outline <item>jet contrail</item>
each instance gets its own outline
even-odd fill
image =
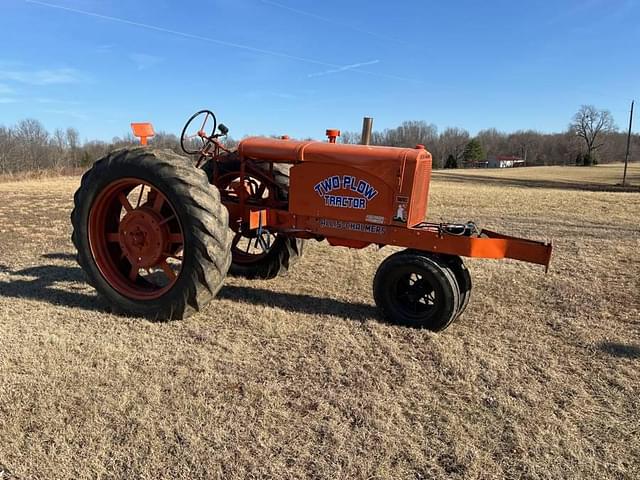
[[[185,32],[170,29],[149,24],[111,16],[99,14],[97,13],[37,0],[23,0],[27,3],[34,4],[42,6],[66,11],[92,17],[152,30],[167,33],[185,38],[193,39],[225,46],[270,56],[284,58],[316,65],[338,69],[343,68],[343,65],[326,62],[310,58],[293,55],[287,53],[263,49],[251,46]],[[405,81],[415,81],[414,79],[353,68],[351,68],[352,71],[369,75]]]
[[[309,78],[314,77],[322,76],[345,71],[349,70],[353,70],[363,66],[373,65],[379,63],[380,61],[376,59],[371,61],[351,64],[340,67],[319,72],[313,73],[307,75]]]
[[[348,29],[384,40],[393,42],[405,45],[409,45],[409,43],[390,37],[386,36],[370,31],[356,27],[348,23],[337,21],[333,19],[318,15],[314,13],[298,9],[269,0],[261,0],[262,3],[286,10],[305,16],[311,17],[324,22]]]

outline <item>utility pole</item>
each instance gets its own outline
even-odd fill
[[[629,121],[629,125],[625,157],[624,170],[622,183],[623,187],[626,183],[626,179],[628,162],[630,151],[630,143],[632,128],[633,112],[634,106],[634,102],[632,99],[631,105]]]

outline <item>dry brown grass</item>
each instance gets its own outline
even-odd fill
[[[84,172],[85,168],[79,167],[61,167],[59,168],[54,168],[39,170],[31,170],[12,173],[0,173],[0,183],[6,183],[30,180],[40,180],[59,177],[80,175]]]
[[[596,191],[640,191],[640,163],[629,163],[625,187],[621,187],[624,165],[620,163],[615,163],[588,167],[565,167],[561,166],[491,169],[477,169],[443,170],[435,172],[435,178],[467,182],[480,181],[484,184],[507,185],[526,187],[538,187],[572,189]]]
[[[469,311],[443,335],[382,324],[373,306],[370,289],[373,273],[388,249],[353,251],[311,243],[304,257],[288,275],[269,282],[229,279],[218,300],[198,316],[182,322],[156,323],[110,315],[85,283],[72,257],[68,216],[78,178],[0,184],[0,332],[0,470],[26,478],[639,478],[640,319],[639,230],[640,194],[533,188],[468,181],[435,180],[432,190],[431,219],[477,220],[487,227],[535,238],[553,238],[556,248],[549,275],[542,268],[511,261],[468,260],[475,284]]]

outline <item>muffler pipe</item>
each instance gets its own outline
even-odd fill
[[[361,145],[369,145],[371,141],[373,118],[371,117],[363,117],[363,123],[361,139]]]

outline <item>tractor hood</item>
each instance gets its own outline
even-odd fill
[[[239,154],[244,157],[284,163],[318,162],[327,163],[372,163],[376,171],[388,162],[396,166],[404,161],[415,161],[419,158],[427,159],[432,156],[421,146],[414,148],[405,148],[331,143],[315,141],[297,141],[286,139],[276,139],[261,137],[250,137],[241,141],[238,147]]]
[[[243,140],[237,149],[241,157],[263,161],[294,164],[290,171],[290,211],[295,214],[349,221],[413,226],[425,220],[428,193],[431,170],[431,154],[421,146],[414,148],[404,148],[328,143],[313,141],[299,141],[254,137]]]

